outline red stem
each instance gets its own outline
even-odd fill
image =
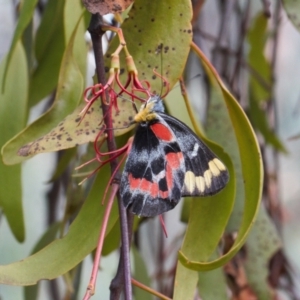
[[[99,238],[94,260],[93,268],[89,284],[86,292],[84,296],[83,300],[87,300],[91,298],[95,291],[95,283],[97,278],[98,270],[99,272],[99,267],[104,241],[107,226],[114,199],[119,187],[116,183],[112,185],[111,195],[107,204],[102,222],[101,227]]]

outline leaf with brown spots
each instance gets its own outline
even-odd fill
[[[181,75],[189,53],[192,36],[192,30],[190,22],[192,16],[191,3],[187,0],[176,2],[172,0],[160,1],[148,1],[136,0],[127,19],[122,26],[128,49],[134,60],[139,73],[139,80],[148,80],[151,85],[151,91],[160,94],[162,90],[163,80],[153,73],[154,67],[168,82],[171,89]],[[99,124],[102,119],[102,113],[97,105],[100,105],[98,101],[93,105],[94,111],[86,115],[80,125],[75,121],[84,104],[74,110],[73,102],[71,111],[70,103],[76,98],[76,102],[83,97],[79,79],[74,77],[76,62],[71,59],[70,50],[65,56],[66,67],[71,70],[61,75],[54,106],[43,116],[29,126],[7,143],[3,151],[3,158],[6,164],[16,164],[36,154],[70,148],[94,140],[100,129]],[[120,104],[120,108],[124,104],[124,108],[119,115],[114,115],[114,127],[123,127],[134,114],[131,104],[126,103]],[[110,54],[114,52],[119,44],[119,40],[116,36],[110,46],[108,52],[105,56],[105,66],[108,71],[111,63]],[[125,56],[121,52],[121,81],[125,83],[127,78]],[[120,131],[113,131],[117,136],[131,129],[127,128]],[[68,110],[61,111],[68,105]]]
[[[130,6],[133,1],[134,0],[86,0],[82,0],[83,3],[86,8],[90,13],[94,14],[99,13],[100,15],[104,15],[110,13],[120,13]]]
[[[141,80],[148,80],[151,86],[151,91],[158,94],[164,93],[162,79],[153,73],[153,68],[166,79],[171,89],[182,74],[190,49],[190,44],[192,40],[192,31],[191,22],[192,14],[190,1],[175,1],[171,0],[159,1],[145,1],[139,0],[134,2],[128,17],[122,25],[122,28],[128,49],[134,60]],[[106,55],[105,67],[108,72],[110,63],[110,56],[118,46],[119,41],[115,37]],[[124,53],[121,53],[121,71],[126,69]],[[121,72],[122,83],[126,81],[126,72]]]
[[[69,115],[52,130],[47,134],[36,140],[21,147],[17,153],[21,156],[31,156],[40,153],[54,151],[71,148],[84,143],[93,142],[104,125],[99,123],[101,122],[102,111],[99,105],[99,102],[95,102],[89,110],[88,110],[86,115],[80,123],[81,118],[79,114],[84,107],[85,103],[76,108],[74,112]],[[118,112],[113,107],[112,114],[112,118],[114,126],[114,132],[115,136],[121,135],[128,131],[128,130],[134,126],[129,126],[130,121],[131,123],[133,113],[132,109],[132,105],[129,101],[121,100],[118,104]],[[104,134],[97,139],[100,141],[104,138]]]

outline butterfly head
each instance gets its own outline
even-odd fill
[[[142,123],[149,122],[153,120],[157,119],[157,113],[164,112],[164,107],[162,101],[162,100],[158,95],[154,95],[149,98],[146,103],[142,105],[139,112],[135,115],[134,119],[134,123]]]

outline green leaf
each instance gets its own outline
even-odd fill
[[[159,71],[157,66],[161,66],[161,58],[163,58],[163,72],[171,87],[181,74],[189,51],[189,44],[191,40],[191,28],[190,24],[191,14],[190,3],[187,1],[176,5],[171,0],[162,2],[151,2],[147,3],[136,1],[135,5],[138,9],[133,8],[130,13],[130,17],[124,24],[123,29],[127,44],[136,63],[142,79],[157,78],[153,79],[151,83],[153,87],[160,91],[162,87],[163,83],[161,79],[154,75],[153,70],[154,66]],[[32,134],[32,137],[39,138],[32,143],[33,138],[27,143],[21,145],[15,141],[11,141],[10,149],[7,149],[7,155],[6,162],[10,164],[16,163],[22,161],[22,158],[8,157],[9,153],[15,149],[16,145],[23,146],[19,151],[19,155],[25,156],[29,157],[38,153],[66,149],[81,144],[94,141],[101,129],[100,122],[102,118],[102,112],[97,102],[95,102],[88,112],[83,121],[78,125],[80,118],[78,115],[85,105],[82,104],[63,120],[59,124],[49,132],[50,126],[48,121],[47,126],[48,134],[45,125],[43,131],[46,135],[42,137]],[[127,126],[134,113],[131,102],[123,100],[118,104],[119,110],[113,109],[113,121],[117,128],[124,128],[115,130],[114,133],[117,136],[132,129]],[[115,51],[120,41],[116,36],[110,47],[109,53]],[[168,11],[168,18],[164,17],[165,21],[163,25],[159,22],[154,21],[159,19],[166,10]],[[30,128],[19,136],[28,141],[29,139]],[[170,34],[176,34],[181,41],[179,44],[175,44]],[[180,16],[181,23],[172,21],[174,16]],[[110,65],[110,55],[106,54],[106,64]],[[162,51],[156,54],[155,51],[159,51],[159,47],[163,43]],[[122,54],[124,68],[125,57]],[[138,39],[136,31],[140,32]],[[69,5],[65,12],[70,10]],[[138,42],[139,47],[135,47]]]
[[[226,254],[217,259],[207,262],[208,255],[206,243],[211,243],[209,237],[205,240],[200,248],[194,250],[186,249],[197,257],[202,256],[202,260],[194,261],[192,255],[187,256],[184,252],[185,248],[185,241],[181,251],[179,253],[179,260],[184,266],[190,269],[200,271],[208,271],[223,265],[237,253],[244,243],[251,229],[257,214],[261,197],[262,188],[263,172],[261,157],[259,147],[253,130],[244,112],[237,102],[229,92],[222,82],[218,74],[200,50],[195,49],[201,58],[204,67],[212,85],[221,90],[234,130],[238,143],[242,167],[245,192],[245,209],[241,226],[233,246]],[[206,226],[209,227],[212,219],[207,220]],[[207,236],[207,232],[201,232],[201,235]],[[199,251],[204,252],[199,255]],[[190,211],[193,213],[193,209]]]
[[[185,197],[184,200],[183,205],[181,211],[180,221],[184,223],[188,223],[190,212],[190,210],[192,198],[188,197]]]
[[[23,145],[44,135],[75,109],[80,101],[83,90],[83,80],[82,75],[78,68],[76,63],[73,58],[72,51],[76,30],[75,30],[67,48],[64,55],[61,67],[57,91],[54,103],[51,108],[38,119],[27,127],[20,133],[9,141],[7,143],[2,149],[3,159],[6,164],[15,164],[24,160],[24,157],[18,156],[16,155],[18,151]],[[60,142],[58,137],[56,137],[56,141]],[[69,141],[65,139],[64,143],[68,143]]]
[[[35,0],[27,0],[22,2],[23,5],[21,7],[17,25],[14,34],[10,49],[6,60],[6,64],[4,68],[4,73],[1,87],[2,91],[0,92],[6,92],[3,89],[7,79],[6,78],[8,70],[9,65],[11,62],[12,56],[19,41],[20,41],[23,34],[33,17],[36,4],[39,1]]]
[[[220,240],[224,231],[233,207],[235,195],[235,178],[233,166],[228,156],[223,153],[221,149],[212,143],[204,142],[218,155],[227,167],[231,178],[225,189],[216,195],[210,197],[200,198],[193,198],[191,205],[188,225],[180,253],[186,256],[191,260],[196,261],[207,261],[214,251]]]
[[[250,84],[251,88],[255,91],[257,101],[265,101],[270,99],[272,82],[271,78],[272,74],[271,67],[264,54],[265,47],[267,36],[267,23],[268,19],[263,13],[259,13],[254,22],[253,26],[249,31],[247,36],[250,44],[250,49],[248,57],[248,61],[249,65],[252,70],[250,73]]]
[[[147,270],[145,263],[139,252],[134,245],[133,247],[132,245],[131,250],[133,254],[134,264],[133,262],[134,267],[133,276],[136,279],[141,283],[149,287],[151,287],[151,281],[149,276]],[[135,299],[151,300],[153,299],[152,295],[145,291],[137,287],[133,286],[133,292]]]
[[[290,20],[297,30],[300,31],[300,1],[298,0],[283,0],[283,5],[287,15]]]
[[[53,223],[43,235],[36,245],[31,253],[32,254],[36,253],[55,239],[59,230],[61,227],[61,223],[57,222]],[[37,299],[38,295],[38,284],[32,286],[28,286],[24,288],[24,294],[25,300],[33,300]]]
[[[190,43],[192,39],[191,21],[192,15],[191,5],[190,1],[175,1],[170,0],[162,1],[150,1],[136,0],[129,14],[129,18],[123,23],[122,27],[128,49],[134,60],[139,73],[139,78],[150,82],[153,93],[161,94],[163,80],[153,73],[153,68],[167,80],[171,89],[182,73],[188,56]],[[107,58],[117,48],[119,41],[115,38],[106,56]],[[124,55],[122,52],[121,59],[122,57],[121,68],[126,68]],[[110,67],[110,60],[106,59],[106,67]],[[124,75],[120,78],[126,79]],[[161,43],[163,48],[160,50]]]
[[[78,28],[76,31],[76,36],[74,41],[73,52],[73,56],[83,76],[86,76],[87,62],[87,51],[88,49],[87,44],[84,39],[84,37],[86,30],[85,19],[81,16],[85,13],[87,15],[87,11],[83,9],[81,1],[65,0],[64,13],[64,18],[65,40],[68,42],[72,36],[74,29],[78,26]],[[77,24],[79,20],[79,24]]]
[[[227,232],[233,232],[237,231],[241,223],[244,207],[245,190],[243,180],[243,175],[238,143],[232,123],[227,109],[222,90],[217,84],[210,84],[210,98],[208,106],[206,129],[207,135],[210,139],[217,141],[223,148],[225,152],[229,155],[234,167],[236,186],[236,192],[234,202],[234,207],[228,223],[226,229]]]
[[[261,13],[259,13],[255,20],[252,28],[248,33],[248,38],[251,48],[248,57],[248,61],[249,65],[253,71],[250,74],[249,93],[250,97],[249,110],[249,118],[256,129],[260,131],[264,138],[266,143],[273,145],[278,151],[286,152],[285,148],[274,132],[270,127],[268,123],[268,114],[260,106],[261,102],[271,99],[272,82],[271,77],[271,67],[264,54],[265,45],[266,41],[267,19],[265,15]]]
[[[211,197],[194,198],[190,204],[189,219],[188,225],[181,251],[190,258],[197,261],[204,261],[208,259],[214,251],[217,246],[226,226],[233,207],[235,196],[235,175],[231,160],[228,155],[224,153],[220,147],[208,140],[201,134],[203,141],[211,148],[214,153],[218,155],[228,168],[230,175],[230,181],[226,188],[218,194]],[[174,293],[174,299],[182,299],[183,295],[193,295],[195,290],[198,279],[197,273],[187,270],[178,262],[176,274],[176,281]],[[184,102],[178,98],[179,91],[172,91],[167,99],[168,107],[170,114],[178,117],[189,125],[191,124]],[[186,284],[186,278],[188,278],[188,284]]]
[[[52,0],[47,3],[40,25],[37,31],[35,45],[35,51],[37,62],[37,67],[33,72],[30,86],[29,99],[30,108],[43,98],[47,96],[54,91],[58,80],[61,80],[61,65],[66,64],[62,60],[64,52],[70,52],[70,49],[65,49],[64,29],[63,18],[64,0]],[[64,60],[66,60],[65,56]]]
[[[28,88],[28,74],[26,56],[23,48],[21,42],[16,44],[11,55],[11,59],[8,63],[8,58],[2,61],[0,68],[0,72],[1,84],[4,80],[5,65],[7,66],[7,70],[4,89],[4,93],[1,93],[0,110],[0,148],[9,139],[22,129],[25,123],[27,112]],[[11,167],[5,166],[1,159],[0,166],[0,178],[1,182],[0,193],[0,204],[6,217],[10,227],[14,235],[19,242],[24,241],[25,233],[22,200],[21,171],[21,166],[17,166]]]
[[[80,112],[84,109],[85,103],[83,103],[64,119],[53,129],[50,132],[34,141],[24,145],[19,149],[18,154],[24,157],[31,157],[34,155],[41,153],[66,149],[90,142],[94,142],[102,129],[103,132],[103,125],[100,121],[102,118],[102,110],[97,101],[96,101],[91,107],[82,121],[81,120]],[[117,136],[122,135],[134,127],[132,126],[128,126],[133,114],[131,101],[121,101],[118,105],[118,110],[112,109],[112,119],[114,124],[119,128],[114,130],[114,135]],[[106,135],[103,134],[98,137],[98,142],[102,141]]]
[[[275,227],[263,206],[261,206],[258,215],[257,219],[249,236],[246,243],[246,252],[247,254],[245,264],[246,272],[249,284],[254,291],[258,299],[263,300],[268,300],[273,298],[275,292],[270,285],[268,280],[269,274],[269,264],[272,257],[281,247],[281,242]]]
[[[196,285],[197,287],[198,277],[198,273],[194,271],[192,271],[183,266],[182,264],[178,263],[177,266],[176,271],[176,275],[174,285],[174,291],[173,300],[192,299],[194,299],[195,291]]]
[[[50,182],[52,182],[60,177],[66,169],[71,161],[73,159],[77,152],[77,150],[76,148],[72,148],[72,149],[65,150],[59,160],[55,170],[54,173],[49,181]]]
[[[46,279],[53,279],[65,273],[73,268],[87,256],[96,246],[99,234],[100,226],[104,214],[105,206],[100,205],[101,197],[103,194],[107,183],[109,179],[109,167],[105,166],[98,175],[88,196],[81,210],[64,237],[56,240],[38,252],[21,261],[13,263],[8,265],[0,266],[0,284],[19,285],[23,286],[36,284],[39,280]],[[118,219],[118,212],[116,201],[113,206],[107,228],[106,235],[108,234]]]
[[[109,254],[113,251],[119,248],[120,244],[120,237],[121,239],[120,232],[120,223],[118,220],[114,225],[110,232],[107,235],[103,246],[102,255],[105,256]]]
[[[260,108],[259,104],[259,100],[256,98],[255,93],[253,90],[254,87],[250,88],[250,95],[249,116],[251,122],[258,131],[262,134],[264,138],[266,143],[271,145],[276,149],[284,153],[287,153],[287,151],[282,143],[275,133],[270,127],[267,120],[268,116],[268,113]]]
[[[214,270],[206,272],[199,272],[198,275],[199,277],[198,288],[201,299],[207,299],[222,300],[229,299],[227,295],[227,289],[226,278],[223,272],[223,268],[219,268]],[[217,253],[216,253],[212,256],[217,259]],[[216,289],[216,282],[218,286]]]

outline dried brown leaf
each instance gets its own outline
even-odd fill
[[[110,13],[120,13],[130,6],[132,4],[133,0],[82,0],[83,3],[86,8],[90,13],[94,14],[99,13],[100,15],[104,15]]]

